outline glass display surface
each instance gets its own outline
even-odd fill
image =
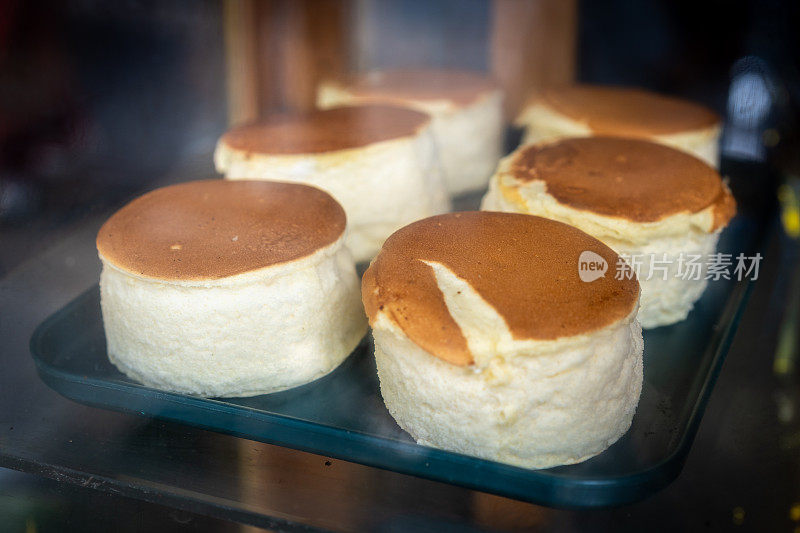
[[[49,386],[73,400],[90,405],[176,421],[268,443],[280,445],[546,505],[577,507],[605,506],[640,500],[669,483],[679,474],[742,312],[750,282],[724,279],[712,282],[686,321],[644,332],[644,387],[632,428],[607,451],[583,463],[538,471],[519,468],[417,445],[392,419],[382,402],[369,338],[365,340],[337,370],[320,380],[288,391],[241,399],[204,399],[163,392],[137,384],[119,372],[107,359],[99,301],[99,289],[95,286],[45,321],[34,333],[30,346],[40,375]],[[752,252],[761,229],[754,220],[741,215],[723,232],[719,250],[726,253]],[[464,208],[474,200],[461,201]]]

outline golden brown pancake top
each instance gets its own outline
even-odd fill
[[[301,258],[335,242],[344,233],[346,222],[345,212],[331,196],[320,190],[306,185],[263,181],[205,180],[178,184],[154,190],[134,200],[115,213],[101,228],[97,237],[97,246],[100,256],[118,268],[140,276],[165,280],[181,281],[218,279]]]
[[[362,147],[375,143],[416,135],[430,120],[427,114],[398,106],[378,105],[346,106],[295,114],[278,114],[270,116],[261,122],[232,128],[222,136],[221,142],[231,149],[256,154],[266,154],[283,155],[321,153]]]
[[[719,123],[719,118],[714,112],[703,106],[686,100],[666,96],[636,88],[612,87],[580,85],[570,87],[547,89],[537,100],[571,119],[585,124],[596,134],[629,137],[647,137],[707,129]]]
[[[361,294],[371,324],[379,312],[386,313],[412,341],[433,355],[453,364],[464,366],[475,362],[460,328],[449,313],[431,267],[423,261],[438,262],[469,283],[505,320],[514,338],[549,340],[592,332],[625,318],[633,311],[639,297],[639,285],[637,279],[615,279],[618,257],[616,253],[598,240],[567,224],[531,215],[491,212],[463,212],[435,216],[410,224],[391,235],[364,275]],[[591,282],[580,281],[578,265],[579,257],[583,251],[591,251],[601,256],[609,265],[605,276]]]
[[[562,204],[603,215],[623,218],[638,222],[653,222],[675,214],[684,212],[695,213],[710,207],[714,209],[714,229],[725,225],[735,215],[735,201],[716,170],[702,161],[681,151],[648,141],[607,137],[588,137],[567,139],[544,145],[534,145],[520,149],[511,162],[511,174],[522,182],[543,181],[548,193]]]
[[[346,84],[347,89],[356,96],[377,101],[398,102],[412,100],[449,100],[458,105],[468,105],[483,95],[498,88],[497,84],[489,77],[478,72],[451,70],[419,69],[417,70],[395,70],[375,71],[356,76]]]

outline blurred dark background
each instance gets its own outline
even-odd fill
[[[27,2],[23,0],[6,0],[0,4],[0,253],[0,275],[41,248],[51,235],[69,222],[127,198],[195,155],[207,155],[224,125],[226,115],[220,4],[216,2]]]

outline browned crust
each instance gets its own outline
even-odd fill
[[[632,137],[647,137],[680,133],[705,129],[718,125],[720,121],[718,115],[704,106],[678,98],[670,97],[636,88],[579,85],[568,87],[548,89],[533,101],[546,105],[559,113],[588,126],[594,134]]]
[[[485,94],[498,89],[499,85],[488,76],[479,72],[469,71],[425,69],[390,70],[374,71],[352,77],[344,83],[344,87],[353,95],[370,101],[399,103],[411,101],[446,100],[460,106],[469,105]]]
[[[653,222],[678,213],[695,213],[710,207],[714,209],[714,229],[726,225],[735,213],[735,201],[716,170],[702,161],[681,151],[648,141],[607,137],[568,138],[544,145],[534,145],[521,149],[513,158],[510,171],[516,179],[523,182],[544,181],[548,193],[561,203],[579,209],[638,222]]]
[[[431,120],[427,114],[402,107],[385,105],[359,105],[338,107],[299,114],[278,114],[267,117],[263,122],[236,127],[225,133],[220,140],[222,144],[233,150],[254,154],[286,155],[329,152],[357,148],[380,142],[416,135]]]
[[[736,214],[736,202],[730,190],[726,184],[723,184],[723,190],[717,200],[713,203],[714,207],[713,212],[713,221],[711,231],[715,231],[726,226],[729,222]]]
[[[379,312],[383,312],[400,327],[411,340],[431,354],[455,365],[464,366],[474,362],[465,338],[447,308],[431,267],[423,261],[440,263],[465,280],[505,319],[514,338],[548,340],[588,333],[610,325],[629,316],[638,300],[639,284],[635,279],[615,279],[618,257],[609,247],[574,227],[555,221],[528,215],[491,212],[464,212],[435,216],[411,224],[391,235],[364,275],[362,285],[362,297],[368,317],[373,324]],[[594,251],[607,261],[609,268],[605,276],[590,283],[581,281],[578,270],[578,257],[585,250]]]
[[[115,213],[101,228],[97,237],[97,248],[101,257],[118,268],[140,276],[162,280],[183,281],[210,280],[236,275],[301,258],[333,243],[343,235],[346,223],[345,211],[330,195],[316,188],[304,185],[263,181],[240,181],[209,180],[184,183],[154,190],[134,200]]]

